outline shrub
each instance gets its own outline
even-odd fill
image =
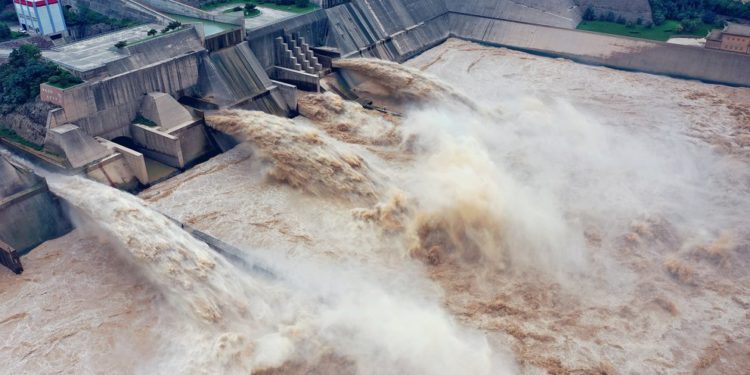
[[[148,31],[147,35],[149,36],[153,36],[157,34],[158,32],[157,30],[153,29],[152,29]]]
[[[689,33],[694,32],[698,29],[700,25],[700,21],[696,18],[688,18],[681,20],[681,26],[683,31]]]
[[[12,39],[13,36],[11,31],[9,27],[6,23],[0,23],[0,41],[6,41]]]
[[[119,41],[114,45],[117,49],[121,49],[127,46],[127,41]]]
[[[81,81],[62,70],[55,64],[43,61],[40,49],[33,45],[23,45],[11,52],[7,64],[0,66],[0,103],[14,105],[23,104],[36,98],[39,94],[39,85],[57,76],[54,81],[60,84],[73,85]]]

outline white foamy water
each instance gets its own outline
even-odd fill
[[[242,373],[288,366],[297,369],[356,368],[359,373],[377,373],[384,369],[395,372],[434,374],[446,370],[457,373],[469,367],[472,373],[485,374],[510,371],[512,363],[491,350],[482,335],[457,326],[449,315],[430,299],[412,298],[401,283],[392,283],[390,290],[367,275],[373,270],[362,269],[358,273],[349,267],[303,262],[291,262],[272,256],[265,258],[272,276],[232,265],[162,215],[147,208],[135,197],[84,179],[50,176],[50,187],[83,214],[80,226],[92,226],[110,240],[122,257],[136,266],[138,270],[166,299],[169,306],[164,311],[180,322],[179,331],[165,329],[159,333],[171,342],[157,350],[153,369],[159,372]],[[424,358],[439,358],[433,362]]]

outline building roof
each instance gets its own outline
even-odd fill
[[[737,24],[735,23],[731,23],[725,28],[724,33],[735,35],[746,36],[750,37],[750,25]]]
[[[723,31],[719,29],[718,29],[710,32],[711,33],[707,36],[707,40],[720,41],[721,41],[721,36]]]

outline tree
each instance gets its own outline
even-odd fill
[[[11,31],[9,27],[6,23],[0,23],[0,41],[6,41],[12,39],[13,36]]]
[[[706,10],[701,18],[704,23],[711,25],[715,24],[717,19],[717,14],[714,12],[710,10]]]
[[[42,60],[41,50],[33,45],[23,45],[11,52],[7,64],[0,66],[0,103],[15,105],[22,104],[34,99],[39,95],[39,84],[49,81],[52,76],[60,76],[54,80],[59,83],[72,84],[81,81],[63,71],[56,65]]]
[[[117,49],[121,49],[127,46],[127,41],[119,41],[114,45]]]
[[[147,34],[149,36],[153,36],[157,34],[159,32],[155,29],[150,29]]]
[[[680,24],[683,32],[690,33],[694,32],[698,30],[701,21],[696,18],[686,18],[681,20]]]
[[[246,3],[244,7],[244,14],[247,16],[254,14],[257,11],[256,6],[255,4]]]
[[[593,21],[597,18],[594,10],[590,7],[588,7],[584,13],[583,15],[583,19],[587,21]]]
[[[309,6],[309,0],[295,0],[295,5],[300,8],[303,8]]]

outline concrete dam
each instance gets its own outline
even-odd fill
[[[746,373],[750,368],[750,283],[750,221],[750,58],[740,54],[575,30],[586,10],[620,13],[629,20],[651,16],[648,1],[621,3],[605,0],[320,0],[308,11],[258,3],[259,16],[233,10],[236,3],[207,5],[199,0],[129,0],[106,2],[67,0],[67,4],[140,21],[139,25],[45,50],[42,55],[84,81],[64,89],[46,83],[40,87],[40,99],[49,105],[40,148],[3,140],[0,157],[0,262],[12,271],[0,271],[0,334],[7,338],[3,357],[9,372],[300,374],[684,374]]]

